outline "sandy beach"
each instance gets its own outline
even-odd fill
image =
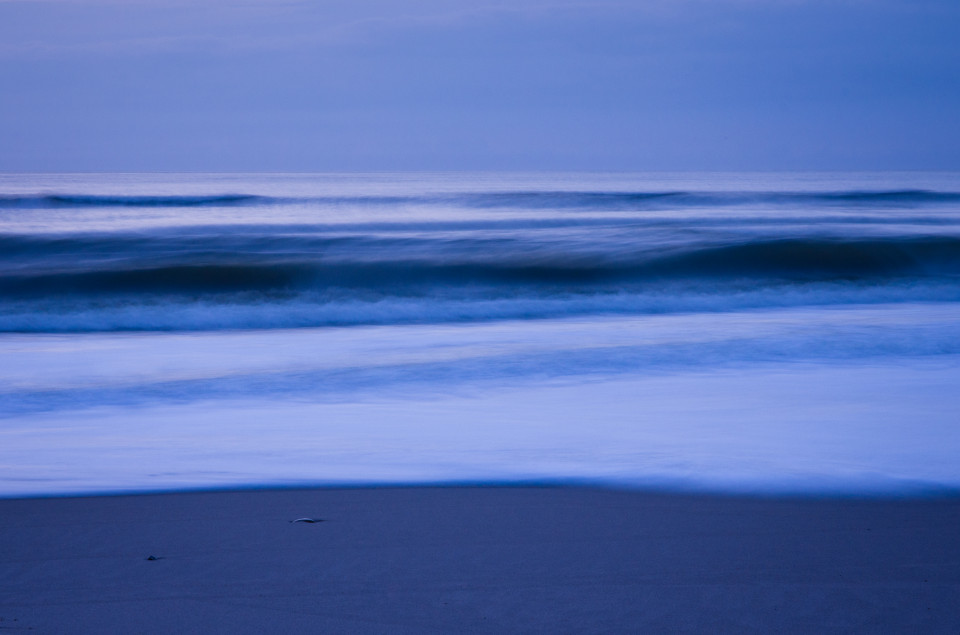
[[[661,632],[956,633],[960,627],[960,499],[826,499],[725,497],[561,487],[421,487],[409,488],[293,489],[0,500],[0,631],[48,633],[257,633],[290,631],[372,633],[505,632]],[[290,522],[304,517],[324,522]]]

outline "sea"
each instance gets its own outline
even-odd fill
[[[960,173],[794,173],[0,174],[0,497],[311,485],[490,484],[596,485],[660,490],[772,495],[910,496],[960,493]]]

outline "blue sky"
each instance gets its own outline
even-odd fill
[[[100,0],[0,0],[0,171],[59,171],[568,170],[960,169],[960,2],[955,0],[637,0],[630,2],[412,0],[408,1]]]

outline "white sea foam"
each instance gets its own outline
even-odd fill
[[[960,379],[960,357],[929,364],[889,361],[875,365],[817,364],[686,373],[436,394],[419,392],[338,403],[323,403],[285,399],[223,400],[36,414],[4,422],[0,452],[0,482],[6,495],[260,485],[448,482],[577,481],[629,486],[761,493],[924,494],[960,487],[955,387]]]

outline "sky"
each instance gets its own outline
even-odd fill
[[[439,170],[959,170],[960,163],[960,0],[635,0],[631,1],[489,0],[0,0],[0,171],[358,171]]]

